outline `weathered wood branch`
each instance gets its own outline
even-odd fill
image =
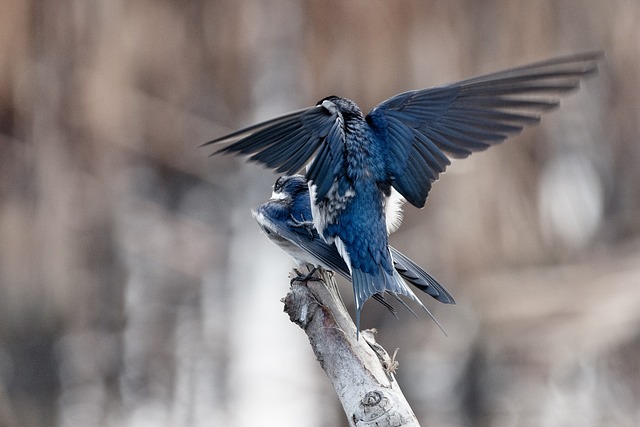
[[[396,382],[393,372],[397,364],[381,346],[375,342],[373,330],[362,331],[358,340],[355,326],[339,295],[336,283],[331,273],[318,269],[312,281],[304,282],[294,281],[289,292],[284,299],[285,311],[293,322],[299,325],[307,334],[314,353],[333,385],[351,426],[419,426],[418,421]]]

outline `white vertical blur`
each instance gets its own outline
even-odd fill
[[[288,274],[293,262],[261,234],[246,209],[235,211],[234,237],[231,243],[230,281],[232,290],[232,300],[229,323],[229,359],[227,376],[229,396],[229,412],[228,425],[240,427],[260,425],[296,426],[311,425],[308,420],[321,420],[321,399],[317,385],[317,371],[316,364],[303,332],[290,322],[283,312],[280,300],[287,292]],[[247,193],[255,195],[257,191],[252,189]]]
[[[273,175],[260,171],[258,164],[244,165],[237,177],[247,184],[246,190],[239,194],[233,217],[233,239],[230,243],[230,273],[229,277],[232,303],[229,326],[228,373],[229,408],[227,424],[239,427],[268,426],[301,426],[326,425],[326,406],[323,401],[324,390],[319,390],[317,378],[319,370],[302,332],[288,320],[279,301],[287,291],[288,273],[294,263],[262,235],[250,215],[249,208],[268,199]],[[302,12],[300,3],[280,0],[277,7],[253,1],[245,5],[246,32],[244,36],[251,52],[252,70],[251,78],[254,120],[262,120],[298,107],[304,91],[300,82],[299,66],[301,45],[299,38]]]
[[[572,249],[578,249],[586,245],[597,230],[603,216],[603,191],[601,182],[593,164],[584,156],[577,153],[572,153],[554,157],[550,163],[544,168],[539,185],[539,212],[543,235],[552,241],[558,240],[565,246]]]

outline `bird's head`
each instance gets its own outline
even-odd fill
[[[308,193],[307,180],[303,175],[294,175],[290,176],[284,175],[277,179],[274,185],[271,200],[281,200],[290,202],[297,198],[302,193]]]
[[[362,119],[363,115],[360,109],[355,102],[349,99],[339,97],[335,96],[329,96],[319,101],[316,105],[321,106],[328,110],[331,114],[332,113],[337,110],[344,118],[346,120],[354,118]]]

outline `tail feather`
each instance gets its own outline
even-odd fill
[[[407,285],[405,281],[401,277],[397,270],[393,269],[393,275],[391,276],[393,285],[386,291],[396,296],[397,300],[399,295],[404,296],[416,302],[428,315],[436,324],[446,337],[447,336],[446,332],[442,326],[435,317],[430,311],[420,300]]]
[[[383,295],[385,292],[390,294],[408,308],[411,312],[415,314],[400,297],[403,296],[416,302],[429,316],[438,326],[446,336],[446,333],[441,325],[435,317],[421,301],[417,297],[407,285],[400,275],[395,269],[390,273],[380,267],[377,275],[366,273],[359,269],[354,268],[352,272],[352,282],[354,294],[356,314],[356,327],[359,334],[360,327],[360,315],[364,302],[375,295]]]
[[[455,301],[451,294],[433,277],[413,261],[397,250],[390,246],[390,249],[395,269],[399,272],[401,276],[411,284],[441,302],[447,304],[455,304]]]
[[[360,315],[364,302],[375,294],[384,294],[384,285],[376,289],[375,285],[375,281],[372,275],[364,272],[358,268],[356,268],[351,271],[352,277],[352,282],[354,294],[356,317],[356,326],[358,333],[360,329]]]

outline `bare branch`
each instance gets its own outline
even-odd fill
[[[310,343],[317,358],[333,385],[351,426],[419,426],[418,421],[395,380],[393,373],[397,366],[397,362],[380,345],[375,342],[374,331],[368,330],[361,333],[362,339],[357,339],[356,328],[339,295],[336,283],[331,273],[319,269],[309,282],[294,281],[289,292],[284,300],[285,312],[289,314],[291,321],[299,325],[308,336]]]

